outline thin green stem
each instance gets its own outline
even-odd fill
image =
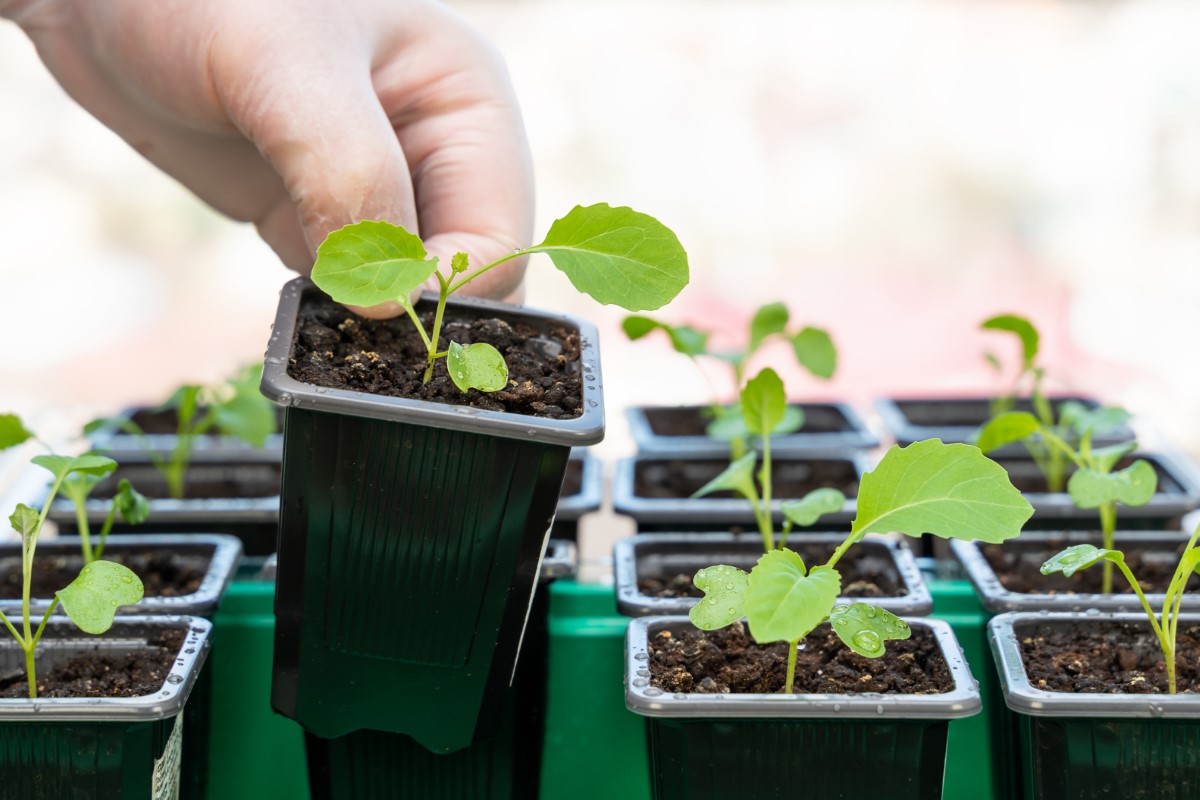
[[[85,565],[92,562],[93,558],[90,542],[90,533],[86,510],[86,498],[76,498],[72,497],[73,501],[77,527],[79,532],[83,556]]]
[[[428,351],[435,349],[418,316],[413,306],[405,301],[402,305],[406,313],[414,325]]]
[[[1149,619],[1156,636],[1162,645],[1164,639],[1164,629],[1159,625],[1158,621],[1141,588],[1128,567],[1123,560],[1116,563],[1117,565],[1133,589]],[[1109,564],[1114,563],[1105,559]]]
[[[435,351],[439,341],[446,301],[451,291],[450,282],[442,276],[440,272],[434,272],[439,282],[439,295],[428,351],[429,355],[426,370],[423,377],[423,383],[426,384],[432,379],[434,366],[436,361]]]
[[[471,281],[477,278],[494,268],[504,263],[529,254],[536,251],[532,248],[517,250],[480,268],[469,275],[465,276],[456,282],[450,285],[447,294],[452,294],[460,289]]]
[[[19,644],[24,648],[24,640],[23,638],[4,613],[0,610],[0,621]]]
[[[1102,537],[1102,546],[1106,549],[1113,549],[1113,539],[1116,523],[1116,502],[1108,502],[1100,505],[1099,509]],[[1102,586],[1101,590],[1103,594],[1112,594],[1112,561],[1105,559],[1102,569]]]
[[[1115,563],[1136,593],[1150,622],[1165,659],[1169,688],[1169,693],[1174,694],[1176,690],[1174,643],[1173,632],[1167,629],[1165,618],[1164,625],[1160,625],[1141,588],[1126,564],[1122,560]],[[1170,605],[1169,594],[1163,606]],[[1105,558],[1107,564],[1114,563]]]
[[[764,538],[772,543],[768,550],[773,549],[774,545],[774,529],[772,509],[772,467],[769,432],[762,435],[762,464],[760,468],[759,478],[762,489],[763,500],[762,505],[762,511],[763,517],[759,523],[764,532]]]
[[[778,544],[779,549],[785,548],[787,543],[787,539],[795,524],[789,519],[785,519],[782,526],[780,538]]]
[[[115,522],[115,518],[118,511],[118,505],[115,498],[102,526],[98,539],[98,544],[89,558],[85,548],[85,564],[89,564],[101,557],[106,545],[107,538]]]
[[[1086,464],[1075,450],[1061,438],[1043,425],[1041,431],[1043,440],[1057,448],[1065,455],[1079,468],[1085,468]]]
[[[35,659],[35,647],[31,646],[26,646],[24,650],[27,674],[28,692],[30,699],[37,699],[37,693]]]
[[[789,643],[789,651],[785,692],[789,694],[793,693],[795,670],[796,668],[799,639]]]
[[[839,560],[846,552],[859,538],[853,531],[842,544],[837,547],[825,566],[830,568],[834,568]]]
[[[59,598],[56,594],[46,611],[31,644],[34,649],[40,641],[49,620],[52,614],[59,602]]]

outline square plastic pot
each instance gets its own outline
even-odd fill
[[[572,448],[565,482],[571,482],[573,477],[578,480],[578,490],[568,493],[566,483],[560,496],[551,533],[553,538],[577,543],[579,521],[582,516],[600,509],[603,499],[603,465],[585,448]]]
[[[557,324],[580,330],[584,393],[580,418],[553,420],[313,386],[291,378],[286,371],[303,294],[314,291],[306,280],[285,285],[265,360],[262,391],[286,410],[277,581],[273,706],[321,738],[334,738],[362,729],[406,734],[430,750],[450,752],[492,735],[498,723],[505,688],[512,682],[520,645],[571,447],[596,443],[603,437],[603,410],[595,327],[570,317],[474,300],[451,302],[447,314],[460,318],[498,317],[539,327]]]
[[[39,647],[38,668],[42,673],[76,656],[96,652],[116,655],[138,651],[163,630],[182,627],[189,629],[180,653],[160,689],[151,695],[132,698],[72,698],[0,699],[0,766],[4,796],[26,800],[59,800],[80,797],[126,800],[178,796],[186,767],[180,768],[187,756],[184,708],[200,677],[207,653],[210,623],[197,617],[120,617],[103,637],[86,637],[65,618],[51,619]],[[7,637],[0,645],[0,669],[6,672],[24,672],[24,654],[14,641]]]
[[[989,636],[1010,717],[1010,730],[1019,752],[1023,797],[1063,800],[1099,800],[1103,798],[1173,800],[1200,797],[1200,701],[1195,694],[1161,695],[1071,694],[1045,691],[1030,686],[1018,643],[1036,628],[1046,626],[1102,630],[1102,626],[1120,623],[1143,627],[1148,638],[1154,640],[1145,614],[1014,613],[997,616],[989,623]],[[1181,625],[1196,625],[1200,615],[1182,615]]]
[[[709,531],[727,532],[734,527],[757,531],[751,503],[739,497],[649,497],[637,494],[636,478],[648,470],[681,470],[694,476],[697,489],[729,465],[728,456],[702,458],[679,455],[675,457],[636,456],[618,461],[612,487],[612,501],[615,512],[635,518],[638,532]],[[847,498],[841,510],[822,516],[818,524],[825,530],[847,530],[856,512],[857,485],[867,467],[864,454],[839,452],[814,455],[772,457],[773,476],[776,482],[791,476],[801,483],[818,472],[831,476],[844,490]],[[777,489],[772,505],[772,515],[776,525],[782,525],[781,498]]]
[[[626,415],[639,455],[675,456],[686,454],[697,456],[729,456],[729,442],[712,439],[704,433],[709,420],[709,406],[695,405],[691,406],[640,406],[629,408]],[[799,403],[805,418],[804,426],[796,432],[771,437],[771,453],[779,455],[877,448],[880,440],[865,424],[853,407],[846,403]]]
[[[639,577],[649,575],[693,574],[698,570],[717,564],[725,564],[749,571],[762,555],[762,541],[758,535],[704,534],[648,534],[616,540],[614,551],[614,570],[618,610],[627,616],[686,615],[699,599],[692,597],[657,597],[645,594],[639,588]],[[929,614],[933,609],[933,601],[907,542],[895,538],[870,534],[849,551],[841,563],[846,565],[856,562],[892,576],[900,591],[893,596],[857,598],[901,616],[917,616]],[[789,537],[788,547],[795,549],[808,545],[817,545],[829,553],[845,540],[845,534],[807,532]],[[806,563],[815,563],[806,557]]]
[[[911,618],[906,621],[915,629],[929,630],[939,643],[955,684],[951,691],[939,695],[667,694],[648,684],[649,639],[665,629],[678,634],[691,626],[685,617],[647,617],[630,621],[626,650],[626,706],[646,718],[654,800],[726,800],[731,797],[781,797],[796,789],[811,797],[864,798],[887,797],[891,800],[936,800],[942,796],[948,721],[979,713],[980,696],[948,624],[935,620]]]
[[[160,409],[149,405],[124,409],[121,415],[135,420],[147,432],[145,437],[119,431],[101,431],[90,436],[91,449],[101,452],[122,463],[127,460],[146,460],[146,450],[165,455],[173,451],[178,440],[174,432],[177,428],[177,417],[174,409]],[[278,432],[268,437],[263,447],[257,448],[235,437],[209,433],[194,438],[192,463],[237,461],[279,463],[282,450],[282,414],[279,414]]]

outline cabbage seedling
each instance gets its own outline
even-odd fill
[[[578,206],[552,224],[542,243],[520,249],[482,266],[472,267],[465,252],[452,256],[448,273],[439,268],[437,257],[429,257],[419,237],[396,225],[381,221],[361,221],[332,232],[319,247],[311,275],[313,282],[336,302],[346,305],[373,306],[390,300],[399,303],[416,327],[427,353],[423,383],[430,382],[437,359],[446,358],[449,376],[460,390],[498,391],[508,386],[508,368],[501,353],[488,343],[476,343],[466,346],[451,341],[445,350],[440,349],[442,323],[447,299],[475,279],[502,264],[533,253],[545,253],[577,289],[603,304],[614,304],[631,311],[657,309],[674,298],[689,280],[687,257],[675,234],[655,219],[628,208],[599,204],[586,207]],[[440,286],[431,330],[427,332],[412,304],[411,294],[433,275]]]
[[[871,658],[883,656],[887,640],[909,638],[909,625],[886,610],[862,602],[835,607],[842,586],[837,564],[851,546],[871,532],[899,532],[916,538],[927,532],[945,538],[978,539],[995,544],[1016,536],[1034,510],[1010,482],[1004,469],[984,456],[977,447],[926,440],[905,447],[893,446],[873,470],[862,477],[852,530],[826,563],[808,568],[798,554],[785,548],[767,551],[748,574],[725,564],[699,570],[692,581],[707,595],[689,612],[692,623],[703,630],[717,630],[745,616],[751,636],[761,644],[783,640],[790,645],[785,692],[793,692],[798,643],[820,624],[829,621],[835,634],[855,653]]]

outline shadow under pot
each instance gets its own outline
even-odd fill
[[[590,453],[588,448],[572,448],[557,507],[551,534],[552,538],[573,542],[578,542],[579,519],[584,515],[599,510],[603,499],[603,468],[601,462]]]
[[[1188,614],[1179,618],[1179,695],[1166,694],[1163,657],[1145,614],[1014,613],[997,616],[989,624],[989,640],[1000,675],[1009,730],[1017,754],[1025,797],[1070,800],[1128,799],[1183,800],[1200,796],[1200,697],[1195,693],[1200,686],[1196,665],[1200,663],[1200,615]]]
[[[391,354],[397,341],[418,335],[408,318],[375,322],[356,318],[301,279],[285,285],[265,360],[263,393],[285,408],[285,428],[277,583],[272,707],[320,737],[334,738],[362,729],[406,734],[431,751],[451,752],[494,734],[512,676],[571,447],[598,443],[604,432],[595,328],[578,319],[478,300],[449,302],[444,330],[457,341],[496,339],[510,366],[510,389],[489,395],[455,390],[439,360],[432,383],[422,387],[419,366]],[[415,370],[415,389],[440,395],[437,402],[368,392],[401,385],[403,369]],[[551,416],[534,416],[501,410],[522,404]],[[416,309],[424,317],[433,309],[427,298]],[[524,377],[526,359],[540,377]]]
[[[614,572],[619,612],[627,616],[684,615],[704,597],[692,580],[695,573],[708,567],[722,563],[749,572],[764,553],[759,535],[683,534],[646,534],[617,540],[614,550]],[[899,616],[918,616],[932,613],[933,601],[908,544],[898,538],[869,534],[838,562],[844,601],[866,601]],[[807,532],[791,536],[786,544],[809,565],[825,563],[838,545],[845,541],[845,535]]]
[[[122,413],[146,432],[144,437],[120,431],[103,431],[92,434],[89,440],[91,448],[120,462],[127,460],[145,460],[147,450],[166,456],[173,452],[177,442],[178,418],[176,409],[143,406],[127,409]],[[282,449],[282,410],[277,410],[277,433],[269,436],[261,449],[233,436],[222,435],[210,430],[194,438],[192,446],[192,463],[219,462],[256,462],[279,463]]]
[[[711,406],[637,406],[626,410],[630,429],[640,455],[671,456],[729,456],[729,442],[709,437],[707,429],[712,417]],[[795,432],[769,437],[772,454],[782,455],[818,451],[871,449],[880,445],[879,439],[865,424],[853,407],[845,403],[797,403],[804,416],[803,426]]]
[[[948,623],[911,617],[912,638],[888,642],[886,655],[872,660],[854,654],[823,624],[802,641],[794,694],[783,694],[787,644],[765,645],[766,654],[748,638],[740,622],[718,631],[700,632],[682,617],[644,617],[630,622],[626,647],[626,706],[646,719],[654,800],[725,800],[730,797],[777,797],[783,787],[801,787],[805,796],[853,799],[885,796],[898,800],[936,800],[941,797],[949,720],[975,715],[981,707],[979,693]],[[755,688],[740,691],[741,681]]]
[[[758,531],[750,502],[730,491],[720,491],[698,498],[691,496],[730,465],[728,457],[692,458],[684,456],[673,458],[638,456],[619,461],[612,487],[614,512],[635,518],[638,532],[706,531],[729,532],[733,527],[749,532]],[[855,514],[858,485],[866,467],[862,454],[839,454],[772,457],[773,486],[772,515],[776,527],[782,524],[781,500],[801,498],[817,488],[833,488],[842,492],[847,499],[840,510],[822,516],[817,524],[824,530],[848,530]]]

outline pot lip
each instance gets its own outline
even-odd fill
[[[281,289],[278,309],[265,355],[261,391],[278,405],[354,417],[389,421],[559,445],[591,445],[603,440],[604,413],[597,327],[588,321],[567,315],[473,298],[451,298],[447,305],[510,317],[529,317],[566,324],[580,330],[581,366],[585,376],[581,416],[570,420],[555,420],[403,398],[373,395],[347,390],[326,388],[300,382],[286,373],[302,295],[308,290],[319,291],[307,278],[295,278]]]
[[[193,443],[193,463],[229,461],[260,462],[277,462],[281,459],[282,441],[282,429],[267,437],[264,447],[257,448],[231,435],[207,434],[196,437]],[[141,436],[119,431],[89,435],[88,440],[90,448],[121,463],[147,459],[146,451],[170,452],[179,437],[175,434],[154,433]],[[129,405],[122,408],[119,414],[129,416],[142,411],[154,412],[157,407],[150,405]]]
[[[967,667],[965,658],[949,624],[943,621],[917,617],[904,618],[910,626],[930,629],[941,647],[954,682],[953,690],[939,695],[830,694],[670,694],[648,685],[648,637],[664,629],[691,628],[687,617],[655,616],[631,620],[627,631],[625,687],[626,708],[642,716],[660,718],[776,719],[953,719],[971,716],[981,711],[982,703],[978,685]]]
[[[699,598],[661,598],[643,594],[637,587],[637,564],[640,552],[653,547],[663,548],[678,547],[681,551],[695,550],[697,544],[718,548],[744,545],[761,550],[761,539],[756,532],[738,535],[730,533],[673,532],[640,534],[619,539],[614,543],[614,573],[618,610],[622,614],[631,617],[687,614]],[[839,600],[855,601],[864,599],[899,616],[922,616],[933,612],[933,601],[911,549],[901,536],[870,533],[862,541],[884,547],[909,594],[874,598],[851,598],[839,595]],[[847,533],[812,531],[805,531],[791,541],[839,544],[846,539]]]
[[[1024,623],[1053,624],[1120,622],[1144,625],[1149,631],[1148,620],[1144,614],[1121,613],[1037,612],[1014,612],[995,616],[988,624],[988,640],[1000,677],[1006,705],[1013,711],[1030,716],[1090,718],[1105,717],[1168,718],[1200,719],[1200,698],[1196,694],[1162,695],[1128,695],[1052,692],[1032,688],[1022,660],[1015,627]],[[1180,621],[1192,624],[1200,623],[1200,613],[1181,614]]]
[[[575,543],[568,540],[552,538],[548,540],[546,551],[541,561],[538,573],[538,584],[544,584],[559,578],[568,578],[575,575],[577,562],[577,553]]]
[[[569,460],[580,463],[582,471],[580,491],[574,494],[561,496],[556,511],[556,518],[565,521],[578,520],[582,515],[600,509],[603,499],[603,470],[601,462],[584,447],[572,448]]]
[[[190,630],[161,688],[153,694],[130,698],[76,698],[0,699],[0,721],[80,722],[148,722],[174,717],[182,710],[208,654],[212,623],[200,617],[181,615],[159,616],[140,615],[116,618],[109,633],[94,637],[82,633],[65,617],[52,617],[47,624],[47,633],[67,628],[75,633],[52,639],[44,638],[39,644],[39,649],[88,650],[138,646],[138,637],[144,637],[150,631],[173,627],[188,626]],[[17,649],[18,644],[6,636],[0,648]]]
[[[1085,611],[1089,609],[1111,612],[1127,611],[1140,613],[1141,606],[1136,596],[1093,593],[1059,594],[1013,592],[1005,588],[982,553],[980,541],[951,540],[950,545],[953,553],[966,572],[968,578],[986,610],[994,614],[1027,611]],[[1187,543],[1189,536],[1181,531],[1116,531],[1114,541],[1118,544],[1158,544],[1173,546]],[[1028,531],[1002,545],[1027,543],[1035,544],[1064,539],[1069,543],[1084,543],[1098,539],[1099,531]],[[1185,594],[1182,607],[1200,609],[1200,598]],[[1145,595],[1153,607],[1160,607],[1165,593]]]

